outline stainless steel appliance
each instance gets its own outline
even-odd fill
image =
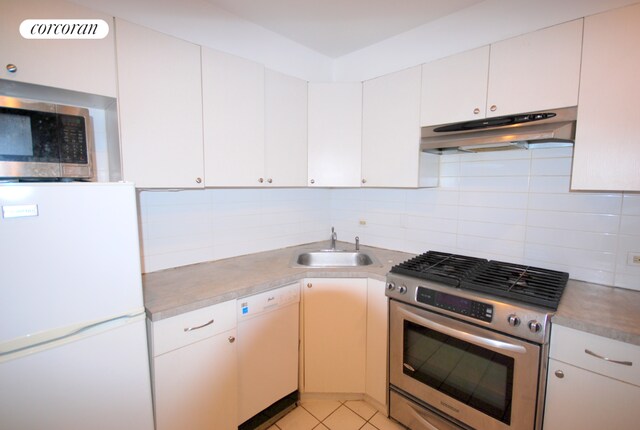
[[[95,177],[95,159],[92,127],[89,110],[82,108],[9,97],[0,96],[0,180],[47,180],[61,179],[94,181]]]
[[[541,425],[549,341],[549,319],[558,305],[568,278],[567,273],[459,255],[431,251],[393,267],[387,277],[387,295],[390,299],[390,416],[413,430],[473,429],[482,430],[539,430]]]

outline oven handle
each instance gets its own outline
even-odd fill
[[[526,354],[526,349],[522,346],[516,345],[493,339],[489,339],[466,332],[445,326],[409,312],[403,308],[399,308],[400,313],[409,319],[417,320],[426,327],[450,336],[473,343],[489,347],[494,349],[523,354]]]

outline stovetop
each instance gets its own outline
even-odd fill
[[[498,261],[491,261],[479,258],[434,251],[430,251],[392,267],[389,272],[431,281],[466,290],[478,291],[489,295],[506,298],[515,301],[545,307],[556,311],[569,277],[568,273]]]

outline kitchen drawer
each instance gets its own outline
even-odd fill
[[[236,327],[236,317],[235,300],[232,300],[155,322],[151,324],[153,350],[153,356],[157,356],[218,334]]]
[[[553,325],[551,338],[550,357],[557,360],[616,379],[640,386],[640,347],[611,339],[595,335],[558,325]],[[585,351],[588,351],[611,360],[629,362],[633,365],[626,365],[620,364],[590,355]]]

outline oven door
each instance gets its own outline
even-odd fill
[[[540,346],[526,342],[406,304],[390,300],[390,383],[414,398],[470,427],[484,430],[533,429],[535,424],[540,358]]]

